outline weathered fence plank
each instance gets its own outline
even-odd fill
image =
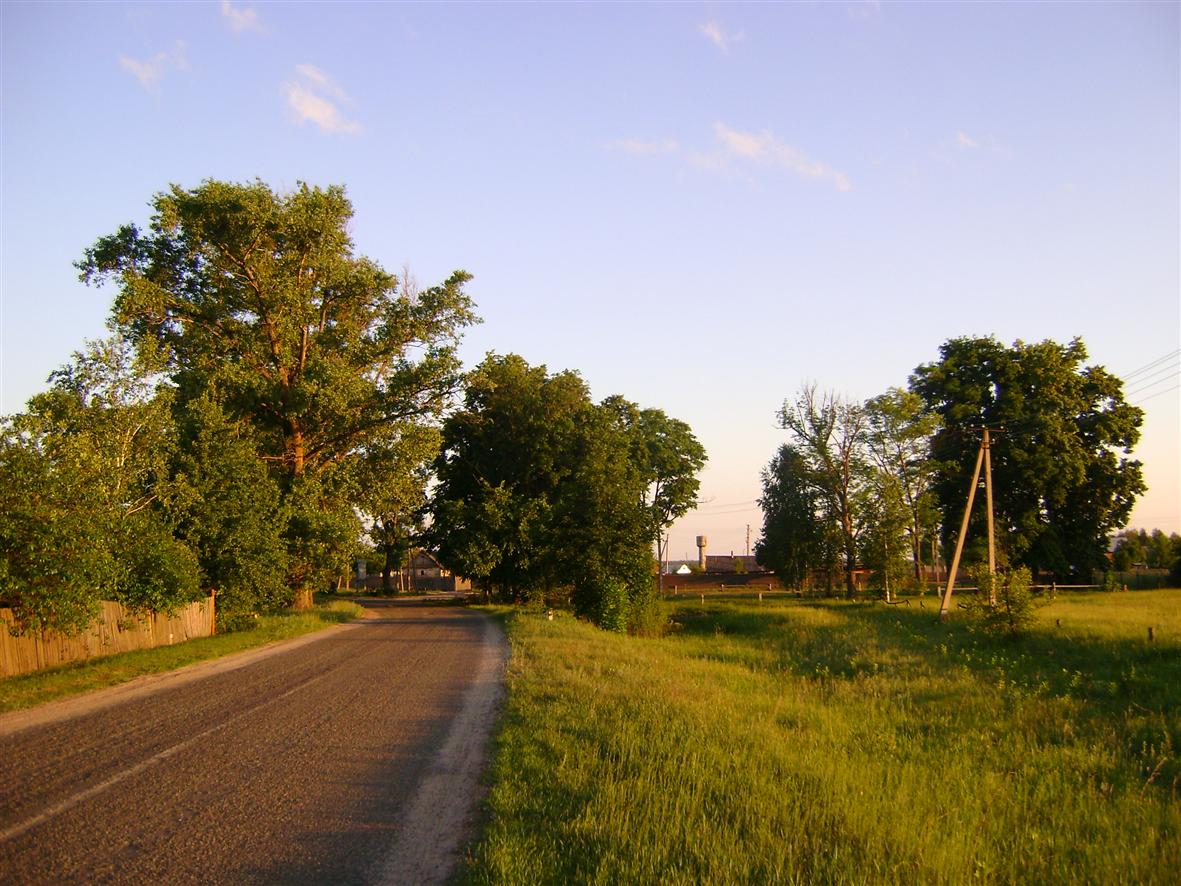
[[[210,635],[213,627],[214,611],[214,597],[210,596],[188,605],[171,617],[161,612],[135,616],[118,603],[102,602],[100,618],[81,634],[70,636],[48,631],[14,636],[9,629],[15,623],[10,609],[0,609],[0,677],[26,673],[75,661],[140,649],[152,648]]]

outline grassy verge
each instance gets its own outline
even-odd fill
[[[678,630],[657,641],[614,636],[560,615],[551,622],[526,612],[510,615],[510,697],[495,751],[487,830],[472,855],[466,878],[473,883],[752,883],[1173,882],[1181,861],[1181,591],[1068,596],[1042,612],[1040,627],[1026,639],[1011,643],[974,633],[960,620],[940,627],[931,610],[840,602],[682,603],[667,607]],[[1157,640],[1147,643],[1147,625],[1154,624]]]
[[[261,617],[253,629],[222,634],[165,647],[131,652],[69,664],[58,668],[0,679],[0,712],[24,708],[73,695],[119,684],[143,675],[168,671],[190,664],[312,632],[359,617],[363,611],[358,604],[347,601],[334,601],[304,612],[291,612]]]

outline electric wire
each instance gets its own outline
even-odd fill
[[[1181,349],[1177,349],[1155,359],[1132,371],[1121,376],[1125,383],[1155,366],[1166,361],[1181,355]]]
[[[1172,387],[1155,393],[1142,398],[1132,405],[1137,406],[1146,401],[1170,392],[1181,389],[1181,384],[1177,384]]]
[[[1139,391],[1152,387],[1160,382],[1170,380],[1181,368],[1181,363],[1176,366],[1170,364],[1160,368],[1138,380],[1130,386],[1128,390],[1124,392],[1125,396],[1134,394]]]

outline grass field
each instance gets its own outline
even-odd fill
[[[0,679],[0,712],[14,710],[125,682],[139,676],[173,670],[179,667],[319,630],[360,616],[364,610],[354,602],[334,601],[303,612],[291,612],[261,617],[251,630],[236,631],[168,646],[136,651],[74,663],[43,671]]]
[[[525,612],[506,614],[512,649],[509,702],[496,746],[485,835],[472,852],[466,877],[474,883],[1008,883],[1174,883],[1181,864],[1181,590],[1063,597],[1042,612],[1039,629],[1022,641],[1004,641],[973,633],[962,620],[939,626],[933,610],[831,601],[668,603],[674,631],[658,640],[606,634],[560,613],[553,621]]]

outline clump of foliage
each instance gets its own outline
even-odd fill
[[[244,485],[266,488],[262,508],[274,510],[273,483],[285,518],[279,521],[284,552],[271,566],[284,578],[286,602],[310,607],[312,589],[326,585],[356,554],[362,532],[356,492],[370,479],[365,454],[399,444],[392,427],[435,423],[462,379],[456,348],[461,330],[476,320],[463,287],[470,276],[458,270],[442,284],[417,292],[369,258],[355,254],[349,231],[353,209],[342,188],[301,185],[279,194],[265,184],[207,181],[192,190],[175,186],[153,199],[154,213],[145,229],[130,223],[96,242],[77,265],[85,282],[116,286],[111,322],[135,348],[137,360],[169,382],[181,416],[196,401],[209,401],[207,435],[233,433],[242,442],[226,455],[236,461],[249,446],[250,457],[267,468],[265,478],[252,470],[224,502],[234,514],[217,516],[211,532],[201,533],[202,545],[228,530],[239,516],[245,521],[244,557],[217,566],[243,579],[246,560],[275,547],[239,494]],[[198,487],[220,471],[216,465],[195,465],[189,473]],[[385,501],[369,503],[387,512]]]
[[[50,377],[51,388],[31,399],[26,412],[3,420],[0,439],[0,604],[14,611],[15,630],[81,631],[96,617],[101,600],[114,600],[134,611],[170,611],[199,596],[201,580],[198,561],[191,548],[176,536],[168,506],[172,496],[171,463],[177,448],[172,414],[173,392],[141,371],[126,340],[116,336],[90,345]]]
[[[991,448],[996,533],[1009,562],[1063,578],[1073,576],[1089,581],[1093,570],[1107,566],[1108,535],[1127,521],[1137,495],[1145,490],[1140,463],[1129,456],[1140,435],[1144,411],[1125,402],[1122,381],[1099,366],[1085,366],[1086,346],[1077,338],[1065,345],[1052,341],[1030,344],[1018,341],[1008,348],[992,337],[950,339],[940,349],[940,360],[916,368],[910,386],[943,422],[930,441],[936,469],[934,491],[944,518],[944,544],[949,548],[956,523],[949,515],[962,513],[963,499],[977,456],[980,427],[1004,429]],[[983,508],[971,518],[970,538],[986,538]]]
[[[644,410],[616,396],[595,404],[583,380],[573,371],[550,374],[544,366],[534,367],[517,355],[491,355],[468,376],[464,406],[443,422],[441,454],[433,465],[439,482],[429,508],[431,518],[426,537],[448,569],[471,577],[504,600],[530,600],[569,587],[575,612],[611,629],[634,627],[655,582],[652,549],[663,527],[696,499],[696,472],[705,456],[686,427],[656,410]]]
[[[977,564],[968,571],[977,587],[977,593],[971,600],[969,607],[982,629],[991,634],[1012,637],[1017,637],[1026,634],[1037,621],[1037,610],[1040,606],[1051,601],[1052,597],[1048,595],[1038,598],[1032,591],[1030,571],[1024,567],[1017,567],[1002,573],[990,573],[986,564]]]

